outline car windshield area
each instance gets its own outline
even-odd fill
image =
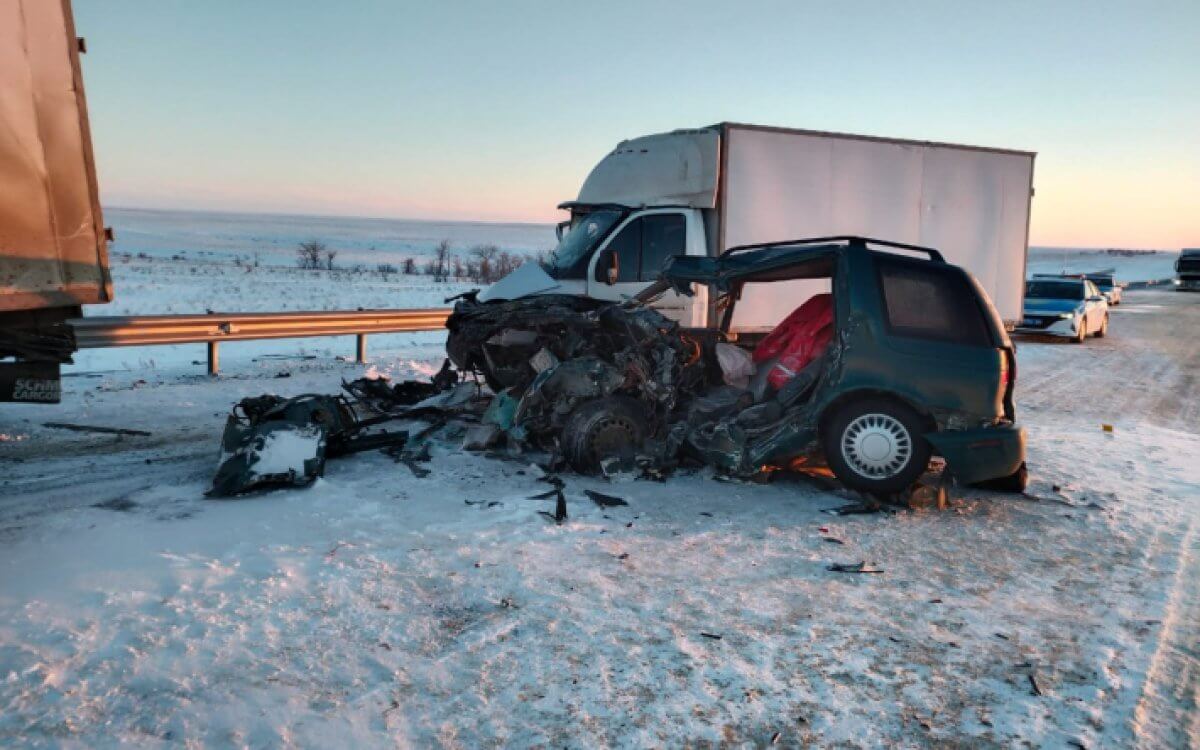
[[[1077,300],[1084,300],[1086,296],[1085,284],[1081,281],[1029,281],[1026,287],[1026,298]]]
[[[1106,274],[1090,274],[1084,277],[1091,281],[1099,288],[1106,291],[1112,290],[1115,286],[1114,276]]]
[[[591,212],[580,217],[563,236],[552,254],[550,263],[546,269],[550,276],[556,279],[586,279],[588,264],[593,251],[623,215],[622,211],[614,209],[605,209]]]

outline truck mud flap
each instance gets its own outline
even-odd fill
[[[961,484],[970,484],[1011,475],[1020,467],[1025,455],[1025,433],[1023,428],[1013,426],[929,433],[923,436],[933,445],[934,452],[945,459],[948,469]]]
[[[61,402],[61,379],[59,362],[16,362],[14,363],[0,363],[0,402],[57,403]]]

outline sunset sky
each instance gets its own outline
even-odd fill
[[[574,197],[586,172],[622,138],[725,120],[1036,150],[1033,245],[1160,247],[1200,246],[1200,2],[1109,3],[881,2],[717,2],[657,3],[290,1],[74,0],[77,31],[89,41],[84,70],[103,200],[107,205],[423,218],[546,222],[560,219],[555,204]]]

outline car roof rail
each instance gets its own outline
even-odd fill
[[[929,256],[929,260],[944,263],[945,259],[939,251],[933,248],[922,246],[896,242],[869,237],[850,235],[831,236],[799,239],[737,246],[729,249],[726,254],[766,248],[818,244],[845,243],[849,246],[856,244],[864,246],[868,244],[878,245],[923,253]]]

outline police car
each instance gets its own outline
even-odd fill
[[[1085,278],[1064,276],[1035,276],[1026,283],[1025,299],[1022,322],[1015,330],[1019,333],[1067,338],[1076,343],[1082,343],[1090,334],[1101,338],[1107,334],[1109,322],[1108,302],[1105,296],[1092,281]]]

